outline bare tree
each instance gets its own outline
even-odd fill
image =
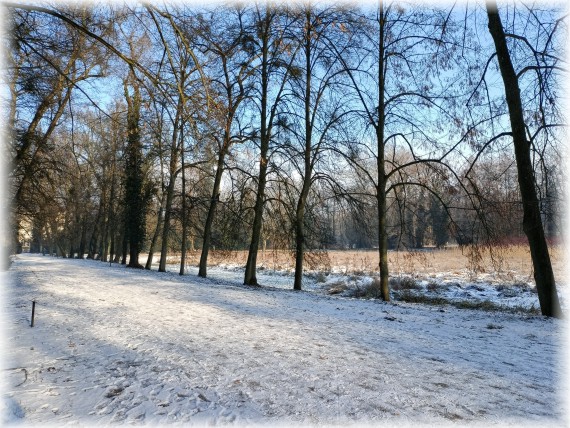
[[[446,166],[445,160],[453,151],[453,147],[446,147],[440,142],[442,129],[449,128],[445,123],[453,123],[452,108],[443,108],[443,103],[453,99],[451,69],[454,44],[446,41],[447,35],[452,32],[451,12],[412,5],[401,5],[381,2],[376,12],[364,8],[364,13],[355,16],[345,31],[354,39],[345,53],[341,54],[334,43],[329,44],[340,60],[353,90],[355,107],[363,122],[357,129],[365,130],[356,140],[374,139],[375,144],[372,148],[365,142],[353,141],[344,155],[374,186],[374,197],[377,205],[380,288],[382,300],[390,300],[388,277],[388,227],[389,194],[404,186],[420,186],[431,192],[427,183],[405,172],[421,163],[431,163]],[[362,159],[375,159],[375,165],[364,164]],[[409,155],[402,158],[401,151],[407,151]],[[399,201],[397,192],[395,200]]]
[[[302,290],[303,267],[307,242],[305,217],[309,195],[313,184],[325,176],[318,171],[318,165],[324,161],[326,152],[330,146],[329,141],[334,130],[342,121],[345,114],[344,103],[333,95],[339,74],[337,57],[328,54],[325,33],[335,31],[335,24],[342,10],[336,7],[319,7],[308,5],[300,9],[297,28],[300,47],[299,59],[294,64],[297,68],[290,83],[294,98],[289,104],[287,113],[290,122],[282,124],[292,136],[290,143],[286,145],[290,151],[289,160],[293,168],[293,174],[299,177],[299,187],[293,217],[295,240],[295,263],[294,290]],[[302,114],[296,113],[301,110]]]
[[[258,285],[256,275],[257,258],[261,237],[268,170],[270,163],[270,147],[278,121],[279,107],[283,100],[285,85],[292,67],[292,62],[295,58],[299,45],[286,38],[286,30],[294,16],[283,9],[267,4],[262,7],[256,4],[252,19],[251,39],[260,58],[256,66],[258,85],[257,95],[259,114],[259,172],[257,178],[257,188],[251,237],[243,284],[250,285]],[[277,85],[277,91],[273,91],[273,85]]]
[[[201,20],[201,25],[197,30],[203,40],[203,50],[213,56],[213,61],[209,66],[211,82],[212,101],[220,128],[215,130],[211,134],[215,142],[216,161],[213,174],[214,178],[211,196],[203,231],[202,248],[198,276],[207,277],[207,263],[210,247],[212,228],[217,206],[220,200],[220,189],[226,158],[233,145],[243,140],[243,135],[238,114],[238,110],[244,101],[249,97],[251,87],[249,81],[251,70],[249,64],[252,59],[250,54],[243,46],[248,42],[245,38],[241,20],[243,9],[237,6],[230,9],[223,9],[212,12],[209,21]],[[216,20],[216,31],[212,24]]]
[[[543,226],[537,192],[535,174],[531,158],[531,150],[534,138],[538,134],[527,136],[528,123],[525,119],[519,84],[519,77],[527,71],[535,71],[538,80],[544,77],[542,71],[547,70],[551,71],[556,68],[559,61],[548,53],[552,33],[550,33],[542,51],[538,49],[523,37],[515,34],[506,34],[504,30],[496,3],[487,2],[488,27],[495,45],[497,59],[504,85],[518,174],[518,180],[524,213],[523,224],[523,229],[528,239],[534,268],[534,276],[537,288],[542,314],[546,316],[561,317],[561,311],[552,268]],[[507,41],[507,37],[519,39],[527,46],[536,59],[538,63],[526,67],[517,73],[512,62]],[[549,126],[543,118],[537,132]],[[552,27],[552,32],[556,31],[559,21]],[[539,86],[539,92],[543,93],[543,87]]]
[[[195,86],[197,81],[204,82],[201,78],[201,67],[190,41],[192,34],[183,27],[184,22],[178,22],[172,13],[148,5],[147,9],[159,37],[159,43],[165,51],[157,71],[159,88],[166,87],[156,93],[154,99],[155,104],[160,107],[161,121],[166,114],[171,123],[171,138],[169,148],[168,184],[165,190],[166,194],[163,198],[164,208],[160,208],[158,215],[157,229],[162,222],[161,254],[158,271],[162,272],[166,271],[166,264],[169,246],[172,216],[174,207],[174,199],[177,180],[180,174],[188,165],[179,165],[184,147],[184,136],[182,131],[185,123],[188,123],[188,110],[203,107],[206,103],[198,105],[203,100],[203,96],[196,95]],[[151,268],[148,259],[146,268]],[[161,133],[157,138],[163,138]],[[189,104],[195,104],[192,108]]]
[[[65,110],[70,104],[73,91],[81,91],[80,83],[100,76],[100,71],[105,68],[106,58],[96,46],[83,34],[79,34],[69,26],[63,25],[61,31],[53,35],[47,33],[51,25],[58,24],[56,19],[31,11],[11,9],[12,40],[10,64],[14,67],[11,71],[11,109],[9,116],[14,131],[13,158],[13,169],[10,174],[16,217],[33,216],[34,207],[38,206],[38,200],[30,201],[28,197],[39,194],[31,190],[41,188],[42,171],[39,165],[45,156],[45,151],[51,137],[64,116]],[[69,13],[83,19],[96,19],[88,10],[70,9]],[[16,109],[27,111],[16,120]]]

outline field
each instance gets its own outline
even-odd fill
[[[451,247],[443,249],[424,249],[416,251],[389,251],[389,267],[391,276],[408,275],[420,279],[444,275],[449,278],[458,277],[467,277],[471,280],[487,280],[491,279],[509,282],[532,282],[532,265],[528,246],[513,245],[498,248],[477,250],[472,247]],[[340,273],[348,275],[375,275],[378,271],[378,250],[329,250],[309,253],[306,258],[306,272]],[[276,271],[290,272],[294,270],[294,260],[292,252],[267,250],[259,252],[258,265],[261,269],[268,269]],[[244,267],[247,259],[247,251],[214,251],[210,253],[209,266]],[[552,246],[551,255],[555,277],[558,282],[567,283],[567,273],[565,269],[566,255],[563,246]],[[187,257],[187,263],[191,266],[198,266],[201,251],[190,251]],[[179,264],[180,256],[170,256],[168,263]],[[146,254],[140,258],[146,261]]]

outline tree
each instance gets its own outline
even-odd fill
[[[448,242],[449,236],[449,220],[447,211],[436,196],[431,195],[429,199],[429,211],[434,243],[437,248],[441,248]]]
[[[155,93],[152,99],[160,121],[160,132],[156,135],[159,140],[163,139],[164,116],[167,116],[171,124],[171,134],[168,154],[169,158],[168,181],[158,213],[156,236],[162,222],[161,253],[158,270],[162,272],[166,271],[166,263],[169,247],[172,217],[173,218],[175,192],[178,178],[181,172],[185,175],[185,170],[197,164],[183,162],[184,144],[183,127],[194,119],[195,111],[202,109],[209,113],[208,88],[201,66],[191,43],[194,36],[192,28],[188,28],[187,20],[175,20],[176,16],[183,15],[182,12],[176,15],[149,5],[147,11],[158,34],[158,43],[164,51],[163,57],[158,63],[157,78],[155,82]],[[164,157],[161,141],[159,145],[161,168]],[[185,223],[186,210],[182,209],[182,222]],[[152,252],[147,261],[147,269],[150,268]],[[202,92],[195,86],[202,83]],[[185,192],[183,192],[183,204],[185,204]],[[187,184],[183,176],[183,187]],[[178,165],[181,160],[182,166]]]
[[[523,229],[528,239],[534,270],[534,274],[542,315],[556,317],[561,317],[561,311],[542,221],[539,203],[537,195],[535,174],[531,159],[531,142],[527,137],[527,124],[524,117],[523,107],[519,85],[520,72],[517,74],[514,68],[507,43],[507,36],[504,30],[496,3],[487,2],[488,27],[494,42],[501,75],[504,84],[505,94],[508,110],[518,174],[518,180],[524,213],[523,224]]]
[[[243,46],[248,42],[245,38],[241,20],[243,10],[237,6],[230,10],[224,9],[213,12],[209,23],[201,20],[201,25],[198,29],[200,36],[203,40],[204,50],[212,55],[214,60],[210,65],[211,75],[211,91],[219,129],[215,129],[211,134],[215,142],[216,159],[213,173],[214,179],[211,196],[203,231],[202,248],[198,276],[207,277],[207,263],[211,240],[212,228],[217,206],[220,201],[220,190],[222,178],[225,168],[225,161],[233,145],[243,140],[243,132],[238,114],[238,110],[242,104],[250,95],[251,87],[249,81],[251,71],[249,64],[252,60],[250,52]],[[216,31],[211,24],[216,20]]]
[[[344,157],[374,184],[374,197],[377,209],[380,292],[382,300],[389,301],[388,234],[389,194],[394,192],[396,202],[400,201],[397,190],[403,187],[416,186],[432,191],[425,180],[417,180],[415,176],[404,171],[416,168],[418,164],[436,164],[453,170],[445,163],[455,146],[450,147],[442,143],[443,130],[452,128],[454,122],[453,101],[453,56],[455,45],[447,40],[454,33],[450,13],[439,9],[428,9],[421,6],[404,7],[394,3],[386,4],[382,1],[376,11],[365,9],[363,14],[355,17],[345,31],[354,38],[349,48],[343,55],[333,43],[328,44],[343,64],[344,71],[348,77],[361,122],[357,129],[364,130],[347,148]],[[364,163],[365,159],[375,159],[375,166]],[[368,141],[374,141],[374,146],[369,146]],[[407,155],[402,157],[402,151],[407,151]]]
[[[51,195],[42,195],[38,190],[44,187],[42,181],[47,171],[40,166],[49,154],[47,150],[52,136],[64,117],[65,109],[71,105],[72,93],[85,92],[79,84],[99,77],[106,66],[107,56],[103,55],[101,49],[82,33],[78,33],[69,25],[62,25],[59,32],[53,33],[52,26],[60,24],[56,19],[33,11],[13,9],[10,14],[13,28],[10,53],[11,100],[9,118],[13,133],[13,168],[10,174],[10,180],[13,187],[15,219],[17,225],[23,218],[33,219],[37,210],[43,203],[39,198],[49,199]],[[69,8],[68,13],[78,19],[98,21],[97,14],[83,9]],[[16,116],[16,111],[22,113]]]
[[[328,54],[325,33],[333,31],[342,9],[333,6],[320,8],[309,4],[299,10],[298,35],[300,46],[299,60],[295,64],[298,68],[290,80],[295,103],[291,102],[289,108],[290,124],[285,126],[298,145],[289,144],[291,162],[292,161],[294,174],[299,177],[299,187],[293,218],[293,223],[295,238],[295,259],[294,290],[301,290],[305,252],[307,243],[306,228],[306,212],[311,188],[317,180],[325,179],[325,175],[318,172],[319,163],[324,163],[326,158],[325,154],[334,139],[330,136],[345,116],[344,103],[333,95],[338,74],[338,58]],[[302,114],[296,113],[301,110]]]
[[[139,125],[140,120],[141,98],[140,89],[131,73],[131,78],[124,81],[124,92],[127,105],[127,142],[125,152],[125,204],[124,225],[125,235],[129,248],[129,262],[128,267],[143,268],[139,261],[139,256],[145,237],[145,221],[147,204],[149,196],[148,191],[145,187],[143,171],[143,154],[141,136]],[[129,80],[132,88],[132,95],[129,91]]]
[[[260,56],[259,63],[256,68],[258,83],[259,135],[259,170],[257,178],[257,187],[251,237],[243,284],[250,285],[258,285],[256,275],[257,257],[261,236],[268,170],[270,163],[270,146],[277,123],[280,104],[283,100],[285,86],[298,48],[285,38],[285,29],[290,24],[286,21],[292,16],[272,5],[266,4],[263,9],[256,3],[250,38]],[[273,78],[279,86],[276,92],[272,88]],[[289,53],[289,59],[286,63],[285,53]]]

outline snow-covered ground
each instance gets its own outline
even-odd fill
[[[442,272],[428,276],[401,274],[392,278],[392,297],[398,300],[398,293],[403,292],[451,302],[470,302],[474,304],[484,302],[508,309],[519,309],[531,313],[540,313],[537,291],[530,276],[514,272],[509,275],[509,279],[488,273],[480,273],[475,276],[467,269],[459,269],[454,272]],[[337,294],[341,297],[353,297],[363,295],[375,278],[366,274],[354,274],[347,268],[333,267],[330,272],[308,272],[303,281],[303,290],[319,294]],[[293,271],[276,271],[269,269],[260,269],[257,273],[258,283],[272,288],[291,289],[293,282]],[[244,268],[233,264],[222,264],[208,269],[208,275],[213,278],[239,284],[243,282]],[[567,309],[568,293],[568,285],[563,281],[559,281],[557,285],[560,302],[563,309]],[[186,270],[187,274],[194,276],[199,272],[197,267],[189,266]],[[178,273],[180,268],[177,264],[167,265],[167,271]],[[414,284],[412,289],[394,287],[398,283]],[[154,269],[158,269],[158,263],[154,263]]]
[[[158,425],[176,424],[189,425],[231,424],[238,425],[386,425],[458,425],[567,426],[567,393],[563,349],[566,325],[562,321],[516,313],[475,311],[446,306],[391,303],[326,295],[327,281],[307,280],[307,288],[317,292],[297,292],[281,289],[292,284],[288,276],[264,274],[260,282],[273,287],[249,288],[240,285],[242,271],[210,268],[209,278],[128,269],[95,261],[62,259],[20,254],[2,279],[3,347],[2,373],[3,379],[2,424],[93,426],[120,423]],[[34,328],[29,328],[32,299],[37,301]]]

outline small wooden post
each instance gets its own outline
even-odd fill
[[[35,327],[34,326],[35,308],[36,302],[34,299],[32,302],[32,306],[31,323],[31,327]]]

